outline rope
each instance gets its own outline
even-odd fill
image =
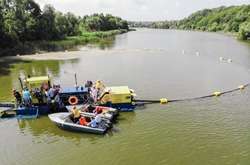
[[[242,90],[249,86],[250,86],[250,83],[247,83],[249,84],[239,86],[239,87],[234,89],[222,92],[215,92],[212,94],[204,96],[191,98],[181,99],[168,100],[163,98],[158,100],[147,100],[145,99],[141,100],[139,99],[133,101],[137,103],[152,104],[159,104],[159,103],[163,104],[177,102],[189,101],[203,99],[214,97],[216,97],[227,94],[232,93],[237,91]]]

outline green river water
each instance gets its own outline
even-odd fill
[[[118,165],[164,165],[168,164],[173,165],[250,165],[250,88],[245,89],[216,98],[212,98],[160,105],[150,105],[130,113],[121,113],[113,129],[103,136],[74,133],[61,130],[49,121],[48,117],[44,116],[36,120],[0,119],[0,165],[31,165],[35,164],[60,165],[76,164],[99,165],[103,164]],[[48,74],[52,76],[54,82],[60,83],[62,87],[74,85],[74,73],[78,74],[78,83],[82,85],[84,81],[101,79],[108,85],[127,85],[136,91],[138,98],[147,99],[156,99],[164,97],[169,99],[186,98],[206,95],[218,91],[229,90],[250,82],[250,45],[220,34],[169,30],[138,29],[140,30],[117,36],[112,45],[101,49],[89,46],[80,48],[80,51],[76,52],[79,58],[73,60],[33,61],[8,60],[0,61],[0,101],[12,101],[11,92],[12,87],[19,88],[17,77],[21,75],[43,75]],[[220,61],[219,57],[230,58],[234,62]],[[67,52],[69,57],[72,52]]]

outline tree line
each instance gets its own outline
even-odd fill
[[[154,28],[173,29],[196,30],[205,31],[209,31],[213,32],[222,31],[226,32],[237,33],[240,39],[246,40],[250,40],[250,5],[242,5],[240,6],[222,7],[211,9],[205,9],[194,13],[189,16],[188,17],[181,20],[168,21],[152,22],[151,23],[147,22],[146,24],[142,22],[133,23],[131,24],[135,26],[140,25],[146,27]]]
[[[71,13],[67,13],[65,14],[55,10],[54,6],[48,5],[44,6],[43,11],[40,7],[35,1],[31,0],[0,0],[0,49],[8,48],[14,45],[19,43],[23,43],[27,41],[46,40],[60,40],[65,38],[68,36],[74,36],[81,35],[86,32],[97,31],[105,31],[119,29],[128,29],[128,25],[127,21],[123,20],[119,17],[116,17],[109,14],[106,15],[102,14],[98,14],[88,15],[83,17],[77,16]]]

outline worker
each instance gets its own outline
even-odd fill
[[[104,89],[105,87],[103,83],[99,80],[98,79],[95,83],[95,87],[98,89]]]
[[[81,118],[80,116],[79,123],[79,124],[83,126],[87,126],[88,124],[88,123],[85,117],[83,115]]]
[[[97,91],[97,98],[100,96],[105,87],[105,85],[99,80],[98,79],[95,83],[95,88]]]
[[[98,127],[98,126],[101,122],[102,121],[101,116],[99,113],[98,115],[96,115],[94,119],[89,123],[88,122],[88,126],[95,128]]]
[[[74,105],[71,111],[73,113],[71,114],[71,118],[74,123],[77,123],[79,120],[81,116],[80,110],[75,106]]]
[[[98,106],[97,106],[94,111],[95,114],[98,115],[96,114],[101,114],[103,112],[103,108]]]
[[[38,89],[40,88],[35,88],[34,93],[34,95],[37,99],[39,104],[42,104],[43,102],[43,97],[42,92]]]
[[[55,97],[57,93],[56,85],[53,85],[53,87],[49,89],[48,93],[48,97],[47,100],[48,98],[48,103],[50,103],[54,102]]]
[[[30,92],[26,87],[23,92],[23,101],[25,106],[31,106],[32,102],[32,98]]]
[[[92,87],[93,87],[93,82],[89,80],[85,83],[85,88],[89,89],[88,90],[88,92],[90,92]]]
[[[96,86],[92,87],[90,92],[90,96],[93,100],[93,101],[95,104],[98,98],[98,91],[96,87],[94,87]]]
[[[22,97],[20,93],[21,92],[19,92],[15,89],[13,89],[13,96],[14,96],[16,100],[16,104],[19,105],[22,103]]]

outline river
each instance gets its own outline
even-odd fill
[[[18,121],[17,119],[0,119],[0,125],[0,159],[1,165],[58,164],[86,164],[90,165],[103,164],[125,165],[129,164],[148,165],[154,164],[159,165],[174,164],[197,165],[223,164],[234,165],[248,165],[250,161],[250,101],[250,88],[215,98],[203,99],[163,105],[149,105],[143,109],[139,109],[131,113],[121,113],[113,129],[103,136],[67,132],[59,129],[45,116],[35,120]],[[170,30],[139,29],[139,30],[117,36],[111,45],[102,47],[88,46],[80,47],[80,51],[63,53],[70,57],[73,52],[76,58],[64,60],[23,61],[19,60],[8,60],[0,62],[0,100],[7,101],[11,99],[11,89],[19,87],[17,76],[22,75],[49,75],[53,76],[53,82],[60,83],[62,87],[74,85],[74,73],[77,73],[79,85],[88,80],[103,80],[106,85],[127,85],[136,91],[138,98],[147,99],[158,99],[164,97],[170,99],[188,98],[207,95],[217,91],[223,91],[236,88],[240,85],[250,82],[250,45],[236,40],[231,37],[216,33],[197,32]],[[220,60],[221,56],[226,60]],[[233,62],[227,62],[230,58]]]

